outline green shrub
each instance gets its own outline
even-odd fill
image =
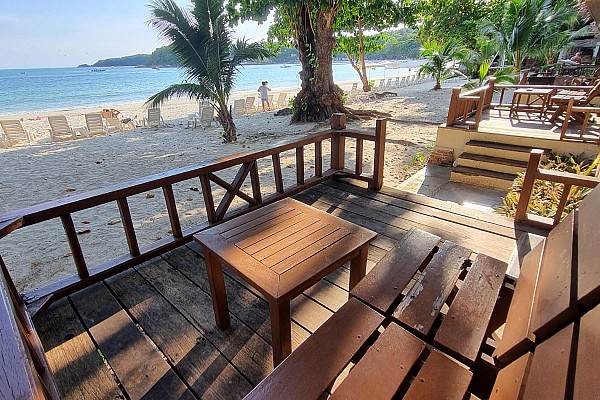
[[[528,212],[537,215],[550,218],[554,218],[556,214],[559,201],[562,195],[563,189],[563,185],[558,183],[540,180],[536,180],[534,184]],[[600,160],[600,154],[594,159],[581,154],[577,156],[571,154],[559,155],[554,153],[546,161],[541,162],[541,168],[556,170],[582,175],[593,176]],[[503,205],[495,208],[496,212],[510,217],[514,217],[520,197],[521,189],[522,191],[524,173],[520,173],[514,181],[506,196],[503,199]],[[563,212],[562,218],[579,204],[591,189],[587,188],[573,186],[570,191],[568,200]]]

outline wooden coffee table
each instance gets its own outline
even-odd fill
[[[230,321],[222,267],[227,266],[268,298],[271,323],[274,367],[291,353],[291,332],[290,301],[324,277],[350,260],[350,290],[365,276],[368,244],[377,237],[376,233],[311,207],[294,199],[284,199],[196,234],[194,238],[202,247],[204,251],[217,327],[224,329],[230,325]]]
[[[543,116],[547,109],[552,95],[555,91],[554,89],[523,88],[514,90],[509,117],[512,117],[514,113],[521,111],[530,112],[539,112],[540,119]]]

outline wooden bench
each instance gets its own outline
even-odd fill
[[[600,204],[600,190],[594,190],[582,203],[579,210],[572,213],[550,232],[549,236],[525,257],[515,291],[507,290],[514,282],[505,279],[506,264],[481,254],[473,257],[469,250],[425,232],[413,229],[373,269],[350,293],[353,297],[252,391],[246,399],[316,399],[331,392],[332,398],[386,398],[454,398],[530,399],[599,398],[600,380],[595,378],[595,367],[600,360],[600,249],[593,235],[600,223],[597,209]]]

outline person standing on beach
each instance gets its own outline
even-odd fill
[[[268,81],[263,81],[260,87],[258,87],[258,92],[260,95],[262,106],[263,112],[268,110],[269,111],[271,110],[271,106],[269,102],[269,96],[268,92],[272,90],[268,87]]]

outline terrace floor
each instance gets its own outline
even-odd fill
[[[232,399],[243,397],[273,369],[268,304],[259,293],[232,274],[225,274],[231,317],[231,328],[221,332],[215,325],[206,271],[199,247],[191,243],[59,301],[36,317],[35,324],[44,346],[54,376],[63,398],[190,398]],[[523,233],[510,219],[440,200],[387,188],[377,192],[343,182],[329,181],[300,194],[296,198],[312,206],[377,232],[380,236],[370,245],[367,270],[371,269],[411,227],[417,227],[474,250],[508,262],[516,242]],[[292,347],[296,348],[347,300],[349,270],[344,266],[292,301]]]

